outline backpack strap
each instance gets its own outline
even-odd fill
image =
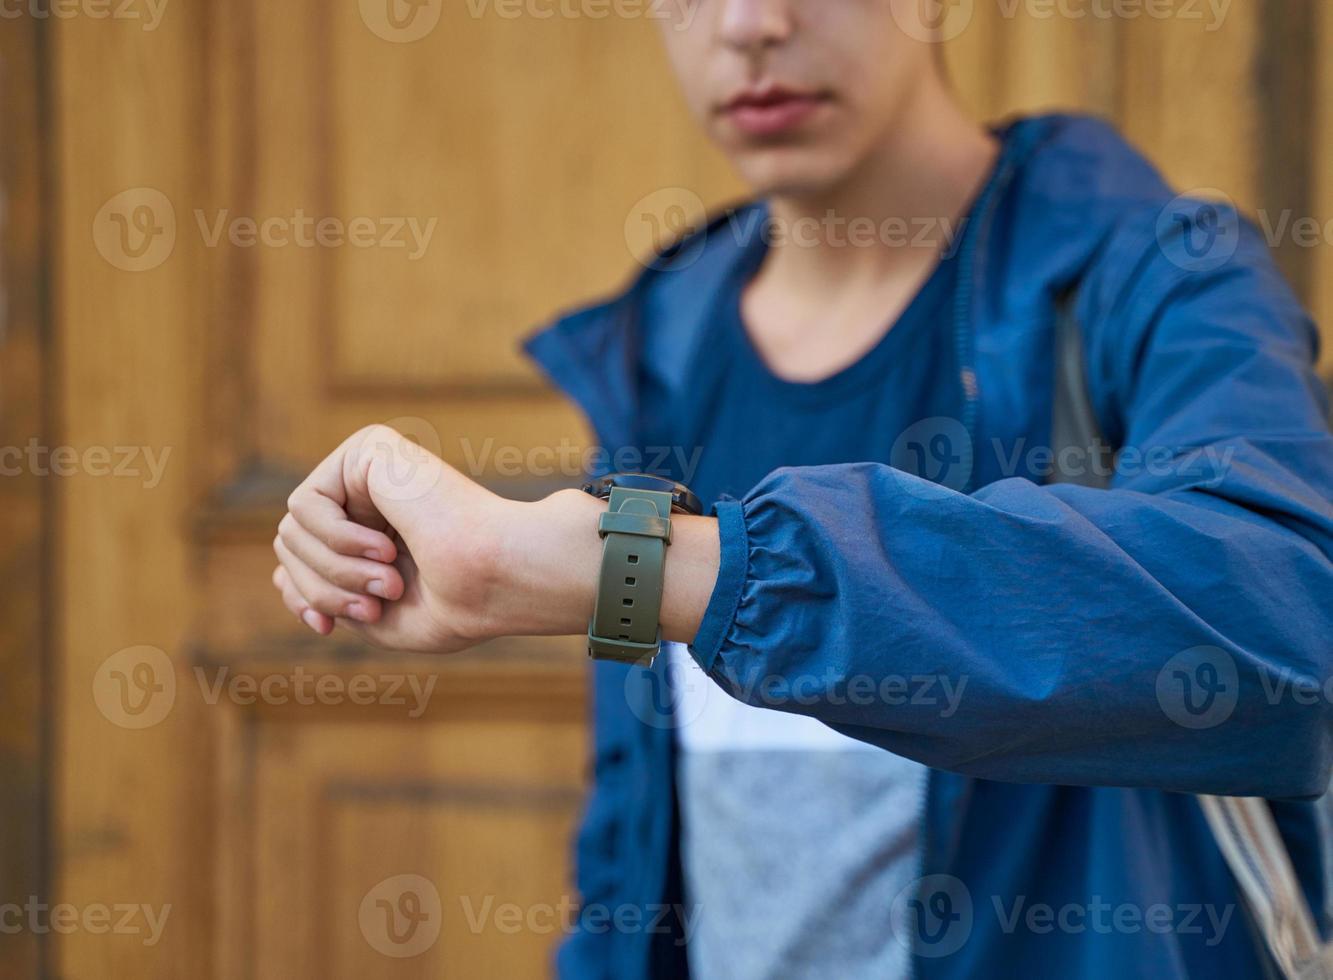
[[[1323,947],[1314,920],[1267,801],[1259,798],[1200,795],[1197,799],[1241,893],[1249,915],[1261,935],[1279,975],[1286,980],[1333,980],[1333,946]],[[1058,465],[1051,481],[1107,489],[1113,454],[1101,435],[1088,390],[1081,328],[1075,313],[1075,295],[1072,290],[1056,299],[1055,368],[1051,445],[1057,464],[1063,450],[1074,449],[1103,465],[1080,468],[1078,472],[1061,473]]]
[[[1283,977],[1292,980],[1326,980],[1333,975],[1333,947],[1324,948],[1314,926],[1314,921],[1267,802],[1257,797],[1224,797],[1201,795],[1198,799],[1253,918]]]
[[[1054,382],[1050,445],[1056,465],[1050,483],[1068,483],[1102,489],[1109,487],[1114,458],[1112,450],[1103,438],[1094,412],[1086,378],[1082,332],[1075,311],[1075,294],[1071,289],[1056,299],[1055,346],[1056,370]],[[1078,450],[1079,458],[1096,463],[1066,472],[1059,465],[1067,450]]]

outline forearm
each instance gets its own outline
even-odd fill
[[[1243,795],[1306,796],[1327,786],[1331,722],[1328,700],[1295,693],[1316,691],[1329,675],[1330,591],[1333,569],[1327,562],[1328,531],[1304,524],[1305,538],[1277,520],[1223,504],[1218,493],[1150,494],[1000,480],[969,496],[928,489],[922,480],[879,463],[781,469],[760,483],[743,504],[744,538],[735,533],[738,505],[721,505],[724,581],[742,583],[729,601],[716,601],[692,651],[703,668],[733,696],[752,705],[807,715],[854,737],[930,766],[1005,781],[1137,786]],[[1236,454],[1235,479],[1261,471],[1255,450]],[[1263,574],[1241,582],[1236,573],[1263,556]],[[1198,718],[1212,704],[1217,715]]]
[[[488,631],[493,635],[568,635],[585,633],[592,615],[603,548],[596,524],[607,503],[572,489],[557,493],[535,503],[503,502],[493,527],[496,549],[490,560],[494,570],[494,586],[489,591]],[[709,600],[720,564],[717,522],[711,518],[677,515],[672,517],[672,543],[667,550],[660,622],[664,639],[688,643],[693,640]]]

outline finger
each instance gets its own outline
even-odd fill
[[[332,631],[334,623],[332,619],[310,608],[308,604],[295,588],[286,570],[282,565],[278,565],[273,574],[273,583],[278,590],[285,606],[308,627],[320,635],[326,635]]]
[[[364,485],[364,480],[360,474],[362,465],[361,456],[367,438],[383,429],[387,434],[394,431],[385,426],[370,426],[350,436],[315,468],[303,483],[303,487],[334,502],[346,518],[357,524],[380,531],[387,529],[388,521],[376,508]],[[385,436],[375,435],[380,440]]]
[[[354,594],[365,594],[391,600],[399,598],[403,592],[403,579],[394,565],[359,557],[353,557],[336,552],[299,523],[292,515],[288,513],[279,524],[278,536],[294,555],[326,581]]]
[[[275,553],[286,570],[295,588],[312,609],[329,617],[345,616],[367,622],[378,621],[382,611],[380,600],[369,596],[357,595],[344,590],[322,578],[288,549],[280,537],[275,537],[273,544]]]
[[[359,556],[383,562],[391,562],[397,554],[393,540],[381,528],[371,527],[350,519],[341,502],[322,491],[314,481],[320,471],[316,470],[288,499],[289,513],[294,520],[334,551],[342,555]]]

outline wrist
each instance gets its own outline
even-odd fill
[[[720,538],[718,520],[712,517],[678,515],[672,517],[673,543],[667,550],[664,579],[664,588],[660,622],[664,640],[689,644],[693,642],[711,598],[720,568]]]
[[[488,636],[585,634],[593,613],[604,546],[598,532],[598,521],[607,504],[579,490],[563,490],[534,503],[502,501],[493,536],[496,543],[488,560],[492,585],[485,619]],[[720,560],[718,522],[713,518],[677,514],[672,517],[672,544],[667,548],[660,622],[664,640],[693,642],[716,581]]]
[[[491,599],[486,617],[489,635],[571,635],[585,632],[594,604],[602,548],[596,524],[606,505],[579,490],[563,490],[535,502],[504,501],[495,528],[496,545],[490,558]]]

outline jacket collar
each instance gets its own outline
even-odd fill
[[[1004,145],[989,185],[996,193],[983,195],[963,231],[967,273],[961,282],[955,327],[970,347],[990,326],[1032,319],[1074,280],[1129,198],[1156,192],[1157,177],[1108,125],[1085,117],[1045,116],[1016,120],[996,130]],[[603,448],[637,445],[638,392],[646,375],[671,390],[687,382],[688,370],[718,285],[745,253],[751,235],[758,234],[767,212],[763,203],[751,202],[721,212],[702,230],[680,240],[646,263],[647,268],[617,297],[569,312],[524,340],[523,348],[550,381],[582,408]]]

